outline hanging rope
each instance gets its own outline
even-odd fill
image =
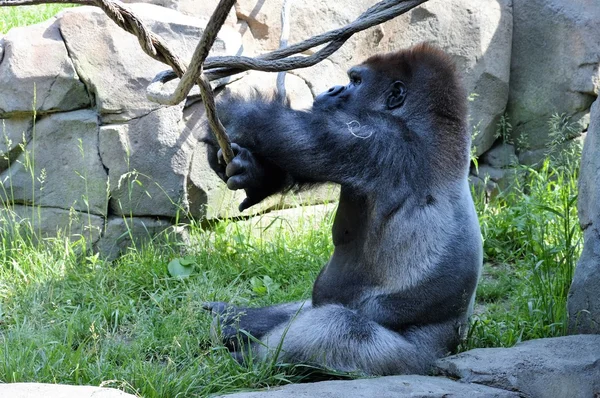
[[[210,19],[198,44],[188,67],[168,48],[164,40],[150,31],[140,19],[121,3],[113,0],[0,0],[0,6],[14,6],[50,3],[70,3],[84,5],[93,5],[101,8],[119,27],[136,36],[143,50],[151,57],[170,66],[172,70],[163,72],[157,75],[147,89],[147,95],[150,100],[166,105],[174,105],[183,102],[194,85],[198,85],[206,110],[207,119],[223,152],[224,160],[229,163],[234,156],[228,136],[218,117],[212,88],[209,82],[251,70],[279,72],[312,66],[320,62],[338,50],[353,34],[382,23],[403,14],[428,0],[384,0],[371,7],[350,24],[313,37],[295,45],[289,46],[255,58],[240,56],[219,56],[207,58],[219,31],[236,0],[221,0]],[[162,85],[175,78],[181,79],[172,95],[164,95]],[[292,56],[326,43],[327,45],[310,56]]]

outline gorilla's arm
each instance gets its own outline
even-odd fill
[[[392,330],[400,331],[409,326],[440,323],[457,318],[466,311],[469,303],[470,294],[476,283],[476,275],[463,275],[467,278],[463,280],[456,278],[440,278],[425,285],[422,285],[393,294],[384,294],[370,298],[359,305],[359,312],[364,314],[368,318]]]
[[[254,99],[249,101],[233,100],[220,104],[223,116],[222,120],[233,141],[249,151],[258,161],[254,162],[244,161],[242,165],[253,173],[263,173],[256,168],[275,168],[281,171],[278,183],[273,185],[282,188],[290,184],[300,184],[326,182],[332,182],[355,187],[362,187],[370,180],[369,175],[380,168],[370,164],[378,156],[372,156],[373,152],[384,148],[374,149],[375,141],[362,138],[353,133],[348,123],[359,123],[350,117],[336,112],[327,113],[319,110],[297,111],[278,103],[261,99]]]
[[[458,236],[451,241],[450,246],[454,248],[454,252],[447,252],[436,265],[427,279],[412,287],[394,293],[371,296],[359,304],[359,311],[363,313],[370,319],[393,330],[401,330],[407,326],[439,323],[458,318],[467,312],[471,295],[477,286],[478,272],[469,264],[478,264],[478,254],[474,249],[477,244]]]

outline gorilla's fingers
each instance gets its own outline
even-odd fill
[[[246,175],[238,175],[240,174],[230,177],[227,181],[227,185],[230,190],[236,190],[243,189],[247,187],[248,179]]]
[[[220,164],[226,164],[226,163],[223,156],[222,149],[219,149],[217,153],[217,157],[219,165]],[[235,157],[236,156],[237,156],[241,149],[242,149],[238,144],[232,143],[231,142],[231,147]]]
[[[241,174],[242,173],[246,170],[248,162],[244,160],[241,154],[235,156],[228,165],[227,163],[226,172],[227,177],[231,177],[237,174]]]
[[[238,208],[240,212],[242,212],[246,209],[260,202],[263,199],[258,200],[252,199],[247,197],[241,202]]]

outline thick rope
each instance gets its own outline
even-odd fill
[[[0,7],[52,3],[69,3],[98,6],[121,28],[136,36],[143,50],[154,59],[170,66],[172,71],[163,72],[156,76],[147,91],[148,98],[156,102],[167,105],[175,105],[185,100],[193,86],[197,84],[206,109],[207,118],[221,148],[226,162],[229,163],[233,157],[230,141],[224,128],[218,117],[212,88],[209,82],[249,70],[279,72],[308,67],[317,64],[339,49],[353,34],[396,17],[427,1],[428,0],[384,0],[371,7],[354,21],[344,27],[321,34],[294,45],[280,49],[256,58],[233,56],[207,57],[220,29],[236,0],[221,0],[210,19],[193,55],[189,68],[170,50],[162,39],[150,31],[139,18],[120,2],[109,0],[0,0]],[[162,94],[162,84],[176,77],[180,78],[179,84],[172,95]],[[325,47],[310,56],[291,56],[328,42]]]

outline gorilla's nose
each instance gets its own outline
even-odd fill
[[[328,89],[328,90],[326,94],[331,96],[335,96],[339,94],[343,91],[345,87],[343,86],[335,86]]]

